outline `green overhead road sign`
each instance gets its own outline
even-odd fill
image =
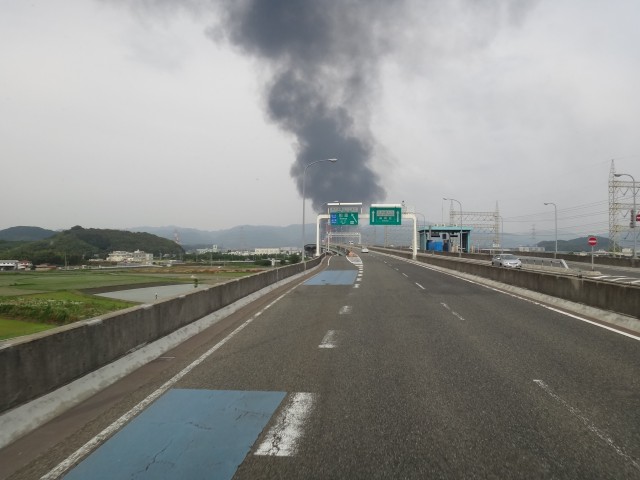
[[[330,225],[359,225],[359,217],[357,212],[335,212],[330,214]]]
[[[401,225],[402,215],[402,211],[401,207],[370,207],[370,225]]]

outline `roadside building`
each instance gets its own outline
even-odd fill
[[[256,255],[277,255],[281,253],[281,249],[279,248],[255,248],[254,253]]]
[[[15,260],[0,260],[0,269],[1,271],[14,270],[18,270],[19,265],[19,261]]]
[[[149,264],[153,263],[153,254],[149,253],[145,253],[144,251],[137,250],[133,252],[121,251],[115,251],[110,253],[106,259],[108,262],[121,263]]]

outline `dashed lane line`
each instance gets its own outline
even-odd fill
[[[337,346],[336,338],[337,336],[337,331],[335,330],[329,330],[325,335],[322,341],[318,347],[319,348],[327,349],[332,348],[336,348]]]

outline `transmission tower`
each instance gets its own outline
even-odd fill
[[[610,166],[609,180],[609,250],[614,252],[620,248],[621,240],[627,239],[628,235],[635,233],[629,228],[631,211],[633,207],[634,186],[632,181],[626,181],[620,180],[615,177],[615,165],[613,159]]]
[[[494,247],[500,244],[500,230],[499,226],[500,218],[498,204],[496,201],[496,210],[493,212],[483,212],[461,211],[450,208],[450,221],[451,225],[463,225],[472,229],[474,236],[478,236],[487,241],[491,242]]]
[[[531,231],[531,233],[532,245],[536,245],[536,229],[535,224],[532,224]]]

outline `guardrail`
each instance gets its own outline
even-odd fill
[[[531,257],[517,256],[521,261],[523,265],[544,267],[553,268],[570,269],[565,260],[561,259],[556,259],[540,257]]]

